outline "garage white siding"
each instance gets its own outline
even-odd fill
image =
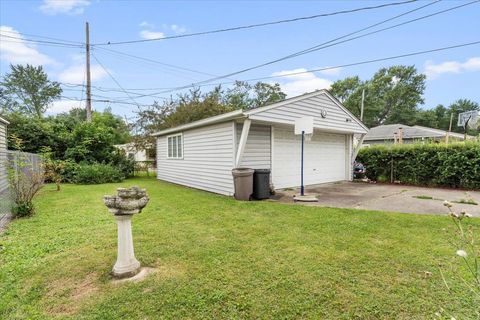
[[[322,130],[343,132],[348,133],[364,133],[365,129],[357,122],[352,115],[345,111],[330,97],[326,93],[322,92],[315,95],[302,99],[292,99],[292,101],[270,109],[266,106],[264,111],[260,111],[250,115],[250,119],[254,120],[275,122],[283,124],[294,125],[296,119],[305,116],[314,116],[314,127]],[[327,112],[326,117],[322,118],[321,113],[323,109]]]
[[[233,195],[233,181],[231,173],[234,162],[234,152],[235,139],[234,122],[231,121],[222,123],[185,131],[183,131],[183,159],[167,159],[167,136],[161,136],[157,138],[157,178],[163,180],[221,194],[229,195]]]
[[[246,167],[256,169],[271,169],[271,126],[264,125],[252,124],[250,128],[249,133],[244,152],[243,157],[240,163],[240,167]],[[243,127],[242,123],[236,124],[237,129],[236,146],[236,150],[238,150],[238,145]]]
[[[308,185],[338,181],[347,180],[348,174],[347,170],[348,166],[348,147],[347,143],[349,135],[337,134],[315,131],[311,141],[305,142],[304,157],[304,184]],[[276,127],[274,128],[273,157],[272,180],[275,188],[280,188],[295,187],[300,185],[301,157],[301,139],[299,135],[294,135],[293,128],[288,129]]]

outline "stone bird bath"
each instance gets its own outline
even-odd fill
[[[131,220],[133,215],[141,212],[143,208],[147,205],[149,199],[145,189],[134,186],[130,188],[117,188],[117,196],[104,196],[103,200],[109,211],[114,215],[117,222],[118,234],[118,243],[117,260],[113,268],[113,276],[117,278],[126,278],[135,276],[140,270],[140,262],[135,258],[134,251],[131,227]]]

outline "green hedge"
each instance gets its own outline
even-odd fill
[[[356,160],[367,166],[367,177],[376,181],[390,181],[393,167],[393,178],[407,184],[431,186],[442,186],[472,189],[480,189],[480,143],[472,142],[465,143],[437,144],[384,145],[379,145],[361,149]]]
[[[97,163],[93,164],[79,164],[72,162],[67,162],[65,168],[63,176],[63,180],[67,182],[78,184],[97,184],[115,182],[120,182],[124,180],[126,176],[119,167],[115,167],[111,165],[107,164],[101,164]]]

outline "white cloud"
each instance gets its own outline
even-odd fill
[[[74,108],[85,108],[85,101],[64,100],[59,100],[54,102],[48,107],[48,108],[46,112],[48,114],[56,114],[64,112],[68,112],[70,110]]]
[[[147,21],[144,21],[139,24],[139,26],[144,29],[140,31],[140,37],[144,39],[154,39],[163,38],[165,37],[165,33],[164,31],[171,31],[176,34],[181,34],[186,32],[188,30],[184,27],[176,24],[166,25],[168,24],[164,24],[160,27],[163,31],[155,31],[155,24],[151,23]]]
[[[299,95],[317,90],[330,88],[330,87],[333,82],[330,80],[318,77],[313,73],[304,73],[293,75],[288,75],[291,73],[304,72],[307,70],[304,68],[297,69],[291,70],[286,70],[278,72],[273,73],[272,76],[279,76],[286,75],[278,80],[283,91],[290,97]]]
[[[140,33],[140,37],[144,39],[153,39],[162,38],[165,36],[163,32],[159,32],[147,30],[142,30]]]
[[[424,72],[429,79],[433,79],[444,73],[456,73],[456,74],[464,72],[475,71],[480,71],[480,57],[473,57],[464,62],[454,61],[447,61],[439,64],[435,64],[430,60],[426,61],[425,66],[425,70]]]
[[[42,12],[49,15],[63,14],[67,14],[74,15],[82,14],[87,6],[90,5],[90,1],[86,0],[44,0],[42,5],[39,7]]]
[[[171,26],[170,24],[170,28],[174,33],[178,34],[181,34],[186,32],[186,28],[185,27],[174,24],[172,24]]]
[[[154,28],[154,24],[150,23],[146,21],[144,21],[139,24],[140,27],[149,28],[151,29]]]
[[[16,30],[8,26],[0,26],[0,31],[5,37],[0,37],[2,41],[0,48],[0,59],[8,63],[15,64],[25,64],[38,65],[53,64],[54,60],[38,51],[35,46],[24,41],[22,35]],[[7,38],[9,37],[19,38],[20,39]]]
[[[77,84],[83,84],[85,80],[85,64],[77,64],[79,65],[74,65],[61,72],[58,77],[59,81],[66,83]],[[91,81],[97,81],[103,78],[108,75],[106,71],[99,65],[91,65],[90,71],[91,77]]]

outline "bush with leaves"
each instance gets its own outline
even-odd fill
[[[39,159],[35,159],[38,155],[34,155],[18,151],[8,155],[7,165],[7,175],[9,187],[13,202],[12,212],[15,217],[21,217],[30,216],[35,213],[35,208],[33,203],[33,199],[37,193],[42,188],[44,181],[44,174],[42,166]],[[17,149],[21,149],[21,140],[17,138],[13,140]]]
[[[96,184],[118,182],[124,181],[125,177],[119,169],[107,164],[100,164],[96,163],[94,164],[80,164],[75,168],[75,172],[72,183],[73,182],[77,184]]]
[[[409,184],[431,186],[444,186],[457,188],[480,189],[480,142],[462,142],[461,143],[441,144],[425,144],[379,145],[361,149],[356,160],[367,166],[367,178],[377,181],[387,177]]]

